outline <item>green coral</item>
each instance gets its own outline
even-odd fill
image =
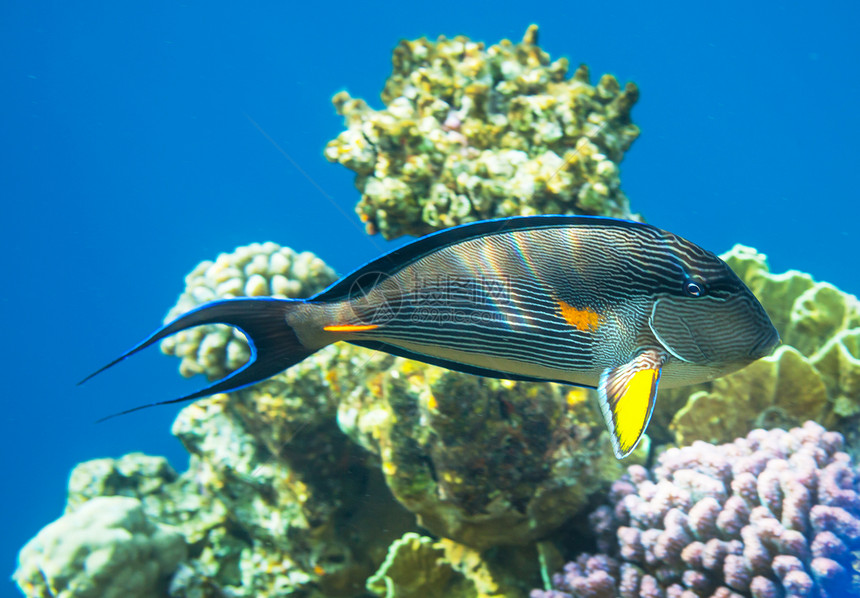
[[[421,525],[434,533],[480,549],[503,544],[524,544],[547,534],[584,505],[592,494],[618,475],[620,465],[612,455],[599,412],[590,391],[551,384],[525,383],[477,377],[385,355],[377,363],[370,363],[360,377],[367,381],[343,396],[339,406],[339,424],[347,434],[380,458],[382,471],[395,497],[417,516]]]
[[[711,385],[710,390],[694,392],[672,420],[671,427],[676,432],[676,442],[680,445],[690,445],[695,439],[718,443],[737,436],[737,431],[776,427],[789,428],[797,421],[813,416],[820,422],[824,417],[828,406],[827,391],[820,375],[804,356],[793,347],[783,345],[771,356],[760,360],[739,371],[716,380]]]
[[[754,363],[744,369],[710,383],[662,392],[654,418],[658,435],[661,427],[668,426],[674,434],[673,440],[679,444],[687,444],[699,439],[715,442],[727,442],[757,427],[792,427],[810,418],[843,432],[852,445],[858,440],[855,430],[860,414],[860,306],[856,298],[825,282],[817,282],[808,274],[793,270],[779,274],[770,273],[765,256],[750,248],[738,245],[722,257],[758,297],[780,334],[783,344],[772,356]]]
[[[356,172],[356,185],[363,195],[356,209],[371,234],[379,232],[388,239],[406,234],[417,235],[484,218],[547,213],[594,214],[631,218],[627,199],[621,191],[617,165],[640,131],[630,120],[630,112],[638,97],[638,89],[630,82],[623,91],[614,77],[605,74],[595,87],[590,84],[588,70],[583,64],[568,80],[568,61],[563,58],[553,62],[537,45],[537,26],[531,25],[519,45],[506,40],[485,50],[484,45],[461,36],[450,39],[402,41],[393,53],[393,69],[381,97],[387,108],[377,111],[343,91],[332,99],[348,128],[326,146],[325,157]]]
[[[848,330],[843,330],[827,341],[815,354],[813,359],[816,369],[820,372],[833,400],[835,415],[845,418],[851,418],[860,413],[860,327]]]
[[[140,502],[132,497],[94,497],[47,526],[21,550],[14,578],[23,592],[30,597],[46,598],[56,596],[83,598],[160,598],[166,595],[169,579],[181,561],[186,558],[186,542],[182,535],[172,527],[150,521]]]
[[[525,595],[536,572],[537,560],[534,547],[495,550],[494,558],[489,559],[482,553],[447,539],[436,540],[410,531],[392,544],[384,561],[377,572],[367,580],[367,589],[373,593],[384,598],[501,598]]]
[[[444,550],[430,538],[411,532],[394,542],[389,549],[388,555],[378,571],[366,581],[367,589],[376,594],[385,598],[443,598],[463,595],[463,589],[456,587],[462,584],[452,567],[444,560]]]

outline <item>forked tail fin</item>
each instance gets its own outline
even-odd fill
[[[91,378],[141,350],[177,332],[200,325],[220,323],[236,327],[245,333],[249,343],[251,354],[249,361],[236,371],[196,392],[174,399],[140,406],[105,417],[101,421],[149,407],[187,401],[217,393],[235,390],[266,379],[303,360],[317,350],[304,347],[285,316],[305,301],[273,298],[238,298],[217,301],[206,304],[181,316],[157,330],[137,345],[113,361],[77,383],[82,384]]]

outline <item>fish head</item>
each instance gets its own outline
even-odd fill
[[[649,322],[652,333],[669,353],[680,361],[700,366],[699,370],[709,372],[708,378],[716,377],[735,370],[771,353],[780,343],[779,335],[765,310],[752,292],[724,261],[717,256],[684,239],[665,233],[669,238],[667,244],[677,269],[672,281],[662,286],[661,292],[655,294]]]

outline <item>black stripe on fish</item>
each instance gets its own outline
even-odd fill
[[[633,221],[594,216],[545,215],[547,216],[534,216],[509,217],[464,224],[430,234],[381,256],[360,267],[311,298],[311,300],[329,302],[338,301],[353,296],[357,291],[356,285],[361,283],[363,278],[382,274],[389,275],[399,271],[425,256],[444,247],[475,238],[479,238],[489,235],[553,227],[577,225],[643,229],[653,230],[658,236],[662,234],[661,230],[651,225]]]
[[[508,218],[467,224],[426,236],[369,262],[308,300],[244,299],[211,302],[170,322],[107,367],[175,332],[202,324],[221,322],[244,330],[251,346],[251,360],[239,370],[190,395],[162,403],[173,403],[246,386],[280,372],[332,342],[343,341],[471,374],[522,381],[549,381],[588,386],[596,383],[617,456],[623,457],[637,445],[651,416],[658,381],[665,385],[701,381],[737,368],[767,353],[779,338],[761,305],[731,270],[713,254],[659,228],[636,222],[585,216],[536,216]],[[482,290],[502,283],[507,297]],[[433,317],[466,315],[441,325]],[[421,312],[433,306],[426,319]],[[464,292],[462,280],[472,285]],[[442,302],[432,303],[437,292]]]
[[[536,378],[478,367],[410,351],[395,345],[377,341],[346,341],[351,344],[378,351],[389,353],[397,356],[422,362],[460,372],[485,377],[530,382],[553,382],[562,384],[571,385],[571,382],[562,380],[552,380],[541,378]],[[589,388],[594,388],[593,386],[577,385]]]

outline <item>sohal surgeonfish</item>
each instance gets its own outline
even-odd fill
[[[755,296],[721,259],[687,240],[650,225],[607,218],[572,216],[534,216],[475,222],[428,235],[370,262],[309,299],[239,298],[210,302],[170,322],[96,374],[136,352],[178,331],[203,324],[222,323],[239,328],[248,338],[252,357],[243,367],[198,392],[159,404],[179,402],[244,387],[279,373],[333,342],[341,341],[480,376],[529,381],[549,381],[596,388],[616,456],[622,459],[638,445],[653,412],[658,384],[667,388],[710,380],[740,368],[770,353],[780,341],[776,330]]]

